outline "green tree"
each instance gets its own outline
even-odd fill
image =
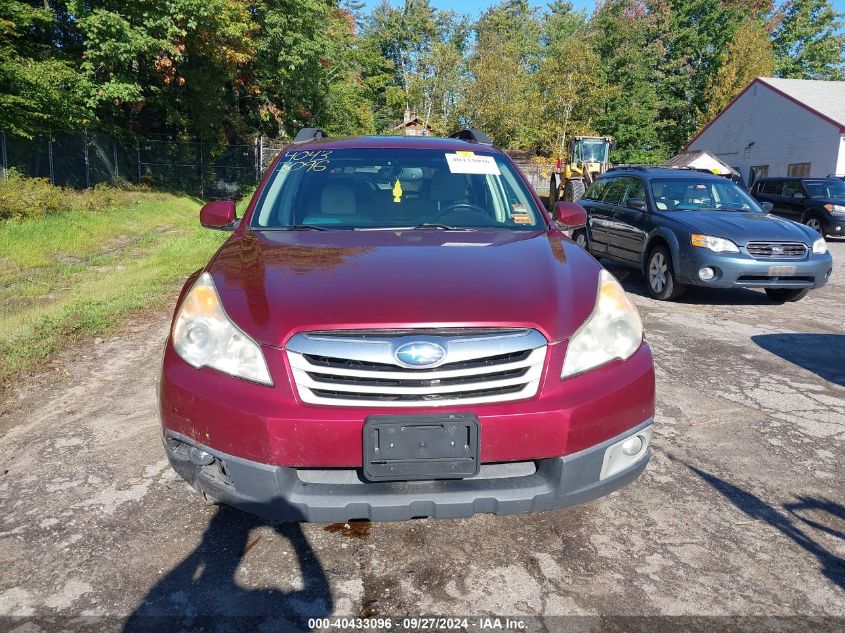
[[[721,63],[704,92],[708,107],[707,120],[712,119],[752,82],[757,76],[771,76],[775,66],[775,60],[772,42],[765,25],[760,20],[750,19],[740,26],[721,57]]]
[[[662,51],[652,38],[654,28],[652,18],[645,5],[637,0],[609,0],[594,15],[590,24],[590,37],[601,61],[597,69],[604,83],[614,88],[603,109],[596,118],[596,127],[601,133],[613,136],[617,144],[612,156],[613,162],[640,163],[659,162],[667,157],[667,148],[660,138],[658,114],[660,110],[656,72]]]
[[[676,153],[704,122],[710,109],[707,92],[723,62],[723,53],[732,41],[738,28],[748,19],[763,20],[770,10],[770,0],[644,0],[645,20],[647,27],[646,41],[656,54],[653,76],[658,105],[657,118],[657,132],[660,143],[668,153]]]
[[[54,44],[57,26],[52,13],[42,6],[16,0],[0,0],[0,130],[25,137],[30,137],[56,130],[73,129],[87,123],[91,114],[85,106],[86,86],[73,64]]]
[[[431,6],[429,0],[406,0],[399,6],[395,6],[387,0],[383,0],[373,11],[367,24],[365,33],[371,44],[390,64],[393,79],[384,88],[378,99],[378,115],[382,129],[389,129],[401,116],[405,109],[420,111],[422,104],[414,103],[414,84],[429,71],[430,60],[434,44],[438,39],[440,28],[438,12]]]
[[[544,144],[541,129],[542,98],[536,76],[541,60],[541,41],[542,28],[536,13],[525,0],[506,0],[484,12],[475,25],[476,46],[468,61],[470,84],[467,90],[466,115],[474,127],[485,130],[498,146],[534,150]]]
[[[604,82],[601,74],[596,71],[602,63],[587,36],[587,18],[584,13],[574,11],[571,3],[559,0],[549,7],[543,21],[543,43],[542,58],[536,75],[543,105],[541,113],[541,152],[557,157],[564,157],[565,137],[577,134],[596,134],[595,121],[612,91]]]
[[[153,129],[173,129],[212,138],[222,134],[225,128],[239,130],[238,89],[247,88],[240,74],[253,56],[251,41],[253,27],[249,5],[243,0],[172,0],[168,2],[130,3],[114,0],[68,0],[67,5],[67,26],[71,40],[78,32],[80,69],[91,87],[88,103],[97,112],[100,124],[115,131],[128,129],[143,132]]]
[[[779,25],[773,34],[774,51],[776,58],[776,73],[779,77],[809,79],[838,80],[845,78],[845,36],[842,32],[843,24],[843,14],[836,12],[828,0],[790,0],[778,10]]]
[[[410,101],[410,106],[420,117],[425,125],[431,127],[434,134],[447,135],[456,129],[463,114],[467,82],[466,51],[469,31],[467,21],[451,12],[440,12],[438,16],[438,33],[431,45],[418,59],[416,72],[409,77],[408,94]]]

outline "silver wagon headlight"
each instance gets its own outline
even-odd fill
[[[642,323],[638,312],[617,280],[607,270],[602,270],[599,276],[599,288],[595,307],[591,315],[570,340],[563,365],[561,377],[563,379],[583,373],[617,359],[625,360],[634,354],[640,347],[643,337]]]
[[[237,377],[267,385],[273,384],[260,346],[232,322],[224,311],[211,276],[206,271],[196,281],[181,305],[173,327],[172,338],[175,351],[184,361],[197,368],[207,366]]]

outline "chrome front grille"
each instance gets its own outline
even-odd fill
[[[798,242],[750,242],[747,246],[747,250],[750,256],[759,259],[800,259],[806,256],[808,248],[805,244]]]
[[[338,406],[416,407],[501,402],[532,397],[538,390],[546,355],[546,338],[532,329],[482,330],[464,330],[340,331],[301,333],[292,337],[287,346],[287,355],[299,396],[304,402]],[[430,367],[410,368],[399,363],[394,356],[395,350],[406,343],[434,342],[447,351],[441,362]]]

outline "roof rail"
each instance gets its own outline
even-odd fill
[[[451,138],[488,145],[492,145],[493,143],[485,133],[476,129],[464,129],[450,135]]]
[[[322,138],[328,138],[328,134],[323,130],[319,128],[302,128],[297,134],[292,143],[301,143]]]
[[[655,165],[631,164],[619,164],[611,167],[607,169],[608,172],[618,170],[634,170],[645,171],[652,168],[659,167]]]

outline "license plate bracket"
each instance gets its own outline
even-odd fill
[[[438,414],[380,415],[368,416],[365,421],[363,435],[363,475],[370,481],[399,481],[466,478],[477,474],[480,466],[480,429],[477,416],[470,413],[443,413]]]
[[[771,265],[768,269],[769,276],[795,276],[797,269],[797,267],[793,265],[792,266],[786,265]]]

